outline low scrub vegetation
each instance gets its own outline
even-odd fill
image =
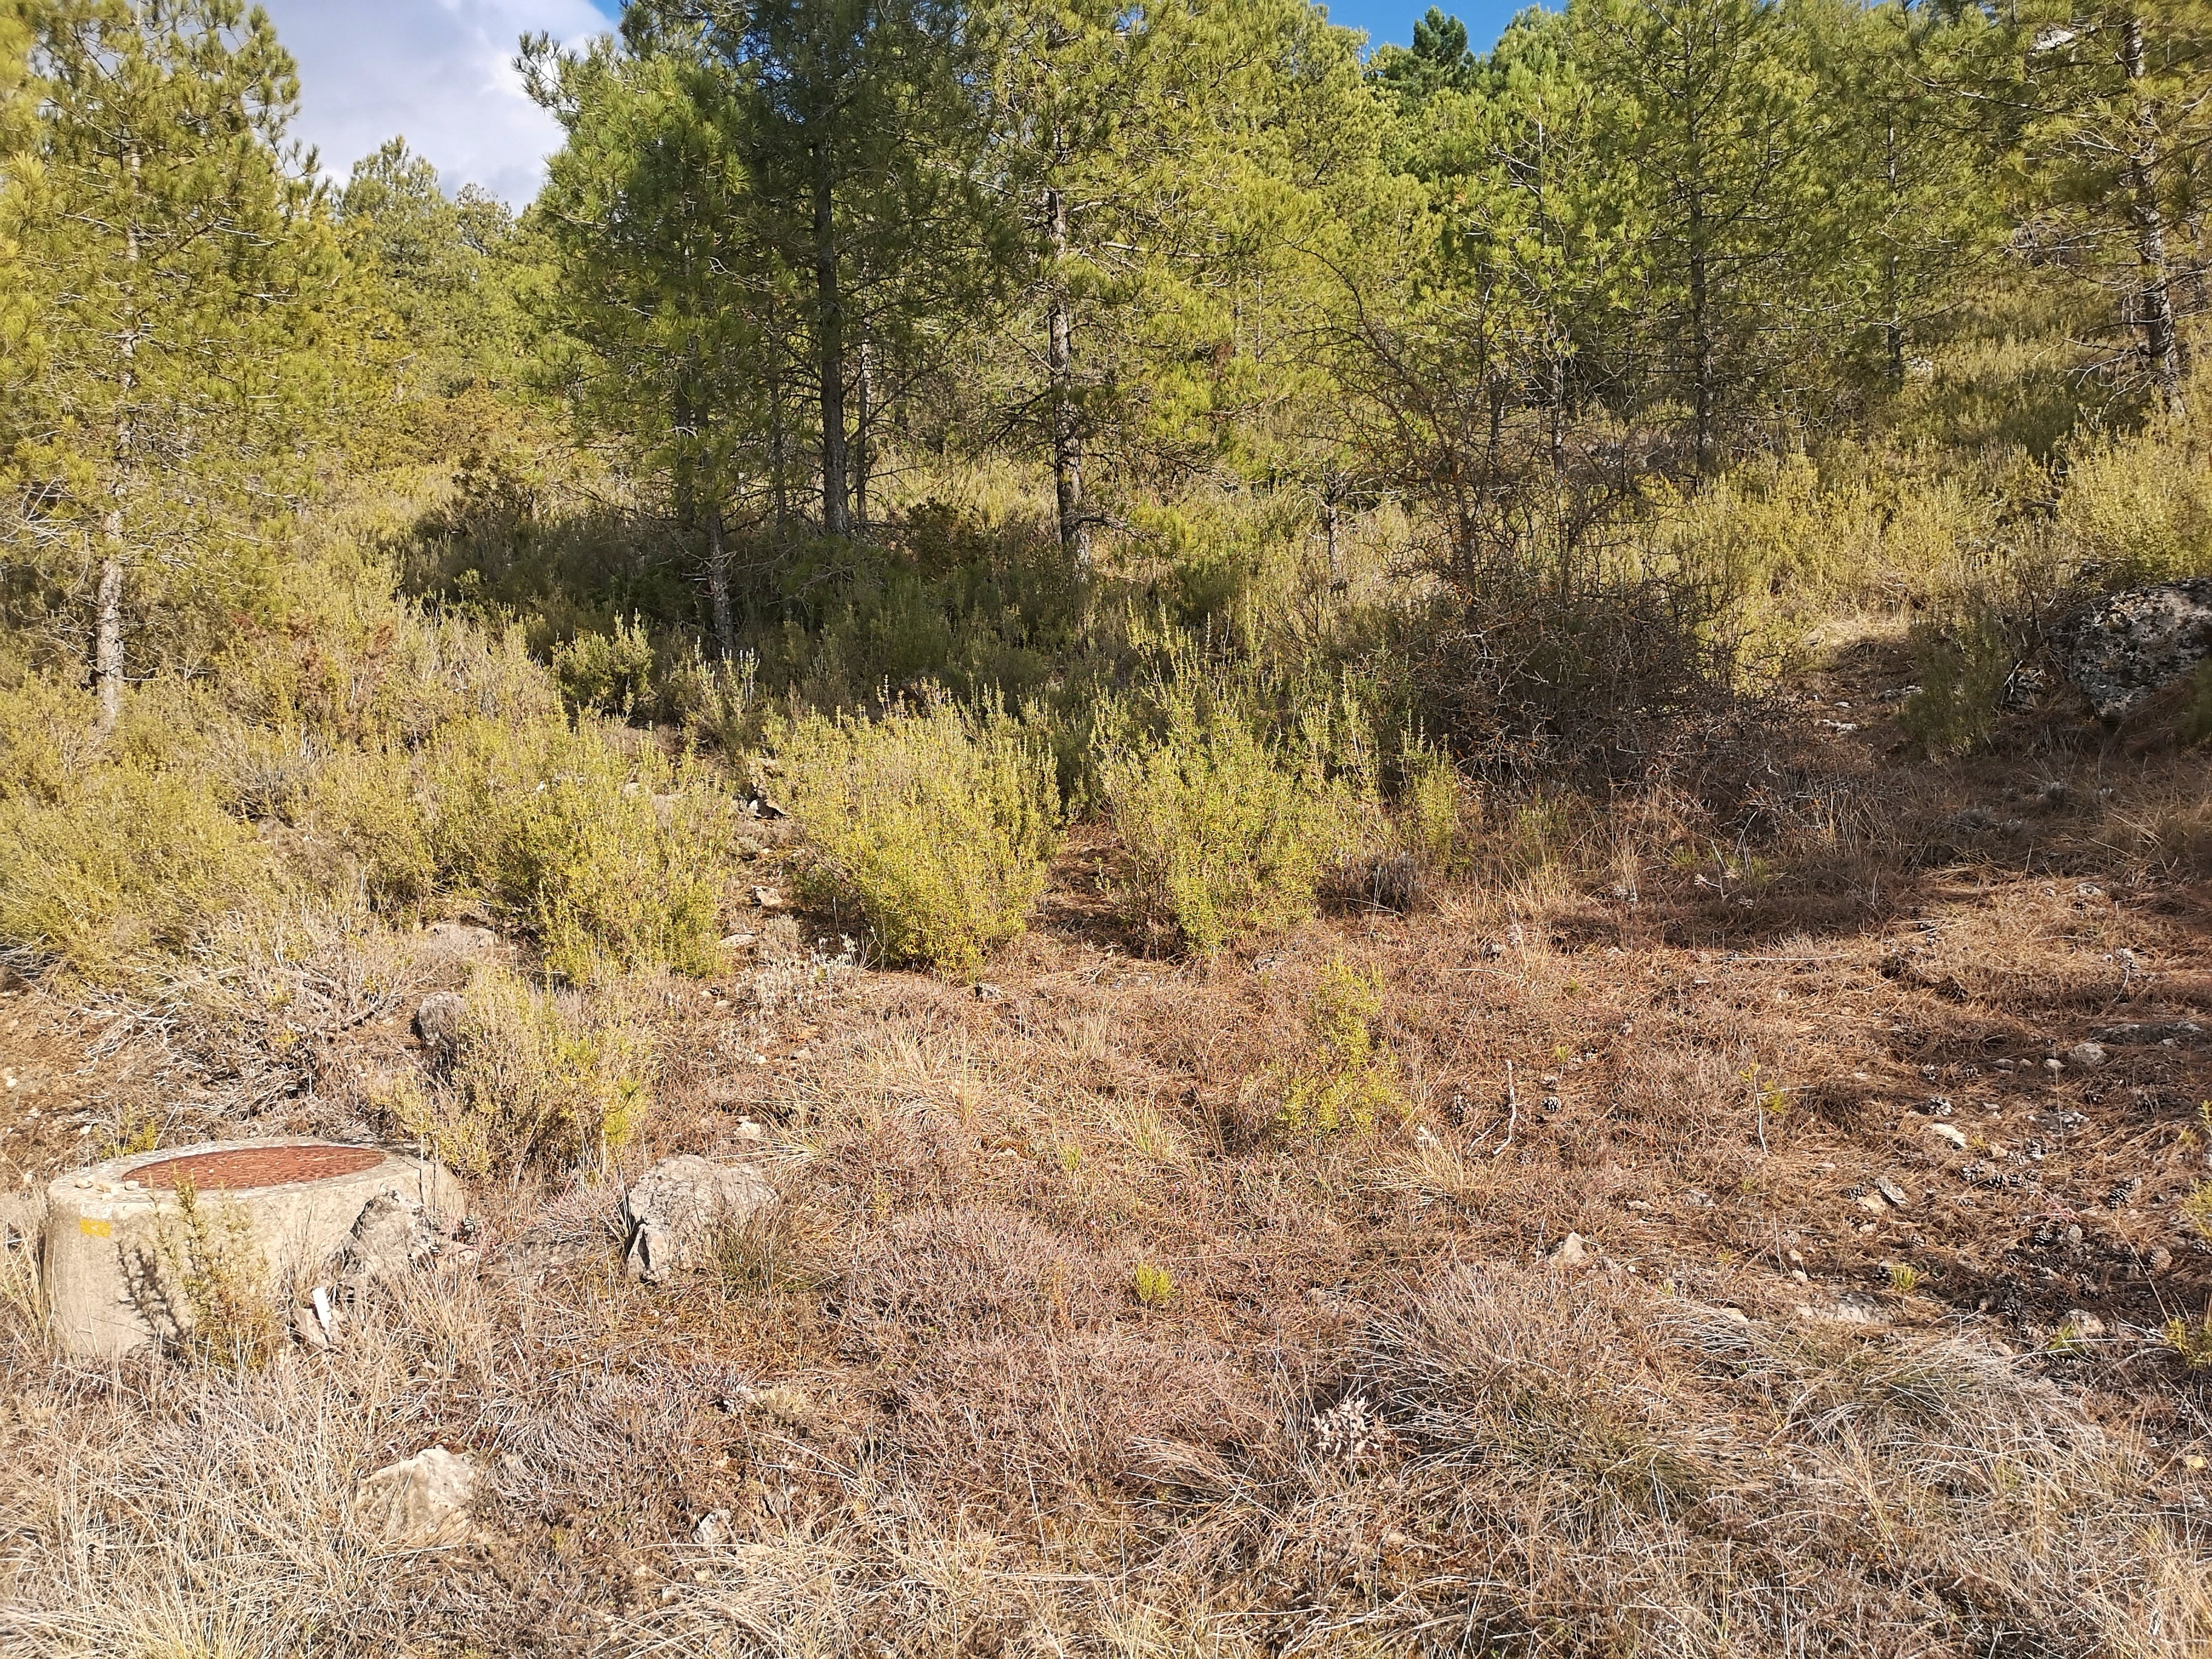
[[[863,917],[884,960],[936,966],[955,975],[972,975],[990,951],[1021,931],[1060,836],[1060,806],[1050,754],[1041,736],[991,702],[973,712],[936,696],[916,706],[896,705],[878,720],[808,716],[779,734],[775,748],[781,780],[808,836],[815,859],[809,877],[813,890],[830,905],[848,904]]]

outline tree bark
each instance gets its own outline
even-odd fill
[[[2126,179],[2136,237],[2141,295],[2138,320],[2143,334],[2143,351],[2148,370],[2166,407],[2177,414],[2183,412],[2181,353],[2174,313],[2163,215],[2158,195],[2160,161],[2156,109],[2142,94],[2147,61],[2141,16],[2131,15],[2125,19],[2123,32],[2123,64],[2135,100]]]
[[[710,606],[720,656],[726,661],[735,658],[736,647],[729,576],[729,557],[722,513],[718,501],[707,507],[708,574]]]
[[[94,667],[100,706],[97,730],[103,737],[112,730],[119,716],[124,670],[121,613],[125,566],[119,552],[123,517],[119,507],[109,514],[104,526],[110,551],[103,559],[97,592]]]
[[[871,435],[874,414],[871,343],[864,324],[858,351],[858,371],[856,383],[856,404],[852,459],[854,523],[865,530],[869,514],[867,498],[871,466]]]
[[[1064,196],[1057,186],[1046,188],[1046,206],[1053,270],[1048,325],[1048,368],[1052,419],[1052,441],[1059,536],[1064,555],[1080,566],[1088,566],[1091,557],[1089,526],[1084,509],[1083,447],[1073,395],[1072,320],[1062,272],[1067,247],[1067,222]]]
[[[1893,230],[1884,270],[1885,304],[1885,336],[1887,380],[1893,389],[1901,388],[1905,376],[1905,333],[1901,312],[1899,258],[1895,251]],[[1886,127],[1886,172],[1892,213],[1898,211],[1899,190],[1896,122],[1893,117]]]
[[[103,737],[112,732],[119,717],[125,666],[121,617],[127,552],[125,514],[135,459],[135,352],[137,332],[135,275],[139,255],[135,199],[141,167],[135,143],[126,137],[125,161],[131,196],[125,207],[125,313],[118,347],[118,393],[114,442],[115,471],[110,487],[110,505],[102,520],[103,557],[96,598],[93,673],[99,702],[96,731]]]
[[[820,408],[823,531],[832,537],[849,534],[848,455],[844,403],[845,361],[843,301],[834,230],[834,199],[826,153],[818,144],[814,149],[813,207],[813,250],[817,296],[817,350]]]

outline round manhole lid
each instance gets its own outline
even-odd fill
[[[174,1188],[180,1176],[188,1179],[196,1189],[249,1188],[298,1183],[359,1173],[381,1164],[386,1154],[374,1147],[326,1146],[270,1146],[222,1150],[165,1159],[130,1170],[129,1176],[149,1188]]]

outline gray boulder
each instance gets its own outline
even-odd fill
[[[345,1277],[359,1284],[405,1273],[426,1261],[436,1250],[440,1235],[419,1202],[388,1190],[370,1199],[356,1220],[340,1262]]]
[[[747,1164],[720,1165],[696,1155],[678,1155],[657,1163],[630,1189],[622,1202],[621,1217],[627,1239],[626,1267],[632,1275],[653,1285],[710,1259],[716,1234],[738,1226],[775,1202],[778,1195],[755,1168]]]
[[[2069,622],[2058,640],[2067,677],[2087,696],[2100,718],[2114,720],[2135,710],[2156,692],[2191,672],[2212,648],[2212,579],[2192,579],[2110,595],[2093,604]]]
[[[415,1034],[430,1048],[449,1057],[456,1047],[467,1006],[465,997],[457,992],[441,991],[428,995],[418,1007],[412,1019]]]

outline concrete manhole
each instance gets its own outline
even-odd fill
[[[227,1270],[249,1276],[270,1294],[312,1279],[343,1245],[366,1205],[380,1194],[393,1194],[436,1217],[458,1218],[465,1209],[464,1195],[451,1174],[432,1161],[375,1147],[299,1139],[211,1144],[125,1157],[57,1178],[47,1188],[40,1278],[55,1333],[73,1353],[114,1357],[190,1328],[191,1310],[177,1269],[191,1244],[180,1206],[179,1182],[188,1179],[214,1247],[228,1253]]]
[[[167,1158],[136,1166],[131,1174],[143,1187],[173,1189],[183,1178],[200,1190],[222,1190],[285,1185],[359,1173],[383,1164],[386,1156],[381,1149],[351,1146],[258,1145]]]

